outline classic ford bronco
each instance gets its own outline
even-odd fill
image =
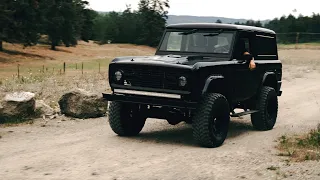
[[[282,63],[278,58],[276,35],[274,31],[268,29],[248,26],[214,23],[188,23],[167,26],[154,56],[117,57],[109,64],[109,83],[113,93],[103,93],[103,97],[110,102],[109,113],[109,123],[113,131],[120,136],[133,136],[139,134],[145,124],[146,118],[157,118],[167,120],[170,124],[175,125],[183,121],[193,126],[193,136],[198,145],[204,147],[217,147],[222,145],[227,137],[230,117],[237,117],[250,114],[253,127],[261,131],[271,130],[276,122],[278,110],[278,96],[281,96]],[[254,60],[255,68],[249,68],[249,63]]]

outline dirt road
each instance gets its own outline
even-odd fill
[[[223,146],[213,149],[202,148],[197,146],[192,139],[192,127],[182,123],[176,126],[172,126],[161,120],[149,119],[140,136],[132,138],[122,138],[117,136],[111,131],[106,118],[87,120],[72,120],[66,119],[50,120],[45,127],[41,127],[43,120],[38,120],[34,124],[15,127],[0,128],[0,179],[4,180],[25,179],[141,179],[208,179],[212,180],[227,179],[320,179],[320,162],[286,163],[283,157],[277,156],[278,151],[274,148],[277,138],[284,134],[305,132],[311,128],[315,128],[317,123],[320,123],[320,75],[316,71],[312,71],[299,78],[293,79],[285,78],[283,85],[283,95],[280,99],[280,105],[278,122],[273,130],[265,132],[254,131],[250,123],[250,117],[246,116],[241,119],[232,119],[229,135]]]

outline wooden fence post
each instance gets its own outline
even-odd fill
[[[18,64],[17,67],[18,74],[18,78],[20,78],[20,64]]]
[[[84,65],[82,61],[82,75],[83,73]]]
[[[63,68],[64,74],[66,70],[66,63],[64,61]]]
[[[301,33],[297,32],[296,37],[296,42],[295,49],[299,48],[298,47],[299,39],[299,34]]]

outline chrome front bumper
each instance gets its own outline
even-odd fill
[[[162,106],[172,107],[183,108],[195,109],[196,107],[197,102],[190,102],[192,101],[183,100],[180,94],[153,92],[136,90],[120,89],[114,89],[113,93],[103,93],[103,98],[109,101],[127,102],[130,103],[145,104],[149,105]]]

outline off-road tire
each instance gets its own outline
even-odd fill
[[[110,103],[109,114],[109,123],[111,128],[114,132],[120,136],[133,136],[138,135],[145,125],[146,117],[143,117],[143,112],[139,112],[139,106],[137,105],[129,104],[127,103],[115,102],[114,101]]]
[[[251,114],[251,121],[254,128],[261,131],[265,131],[273,129],[274,126],[276,122],[278,110],[278,99],[277,94],[274,88],[266,86],[263,86],[260,93],[256,103],[256,108],[259,112]]]
[[[195,113],[192,120],[193,126],[193,136],[199,145],[204,147],[213,148],[221,146],[224,142],[227,136],[230,120],[230,112],[229,105],[227,99],[223,95],[215,93],[210,93],[203,96]]]

